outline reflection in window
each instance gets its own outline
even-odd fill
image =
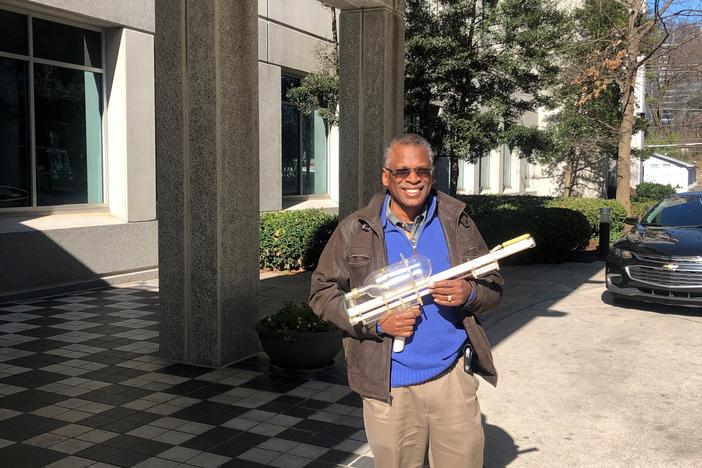
[[[286,101],[287,90],[299,84],[299,79],[283,76],[281,84],[282,92],[282,187],[283,195],[306,195],[327,193],[327,126],[317,111],[309,115],[302,115],[296,107]]]
[[[29,139],[27,83],[27,62],[18,60],[0,58],[0,208],[24,206],[31,206]]]
[[[102,136],[101,125],[102,119],[101,76],[95,73],[39,64],[35,64],[35,127],[37,186],[38,205],[57,205],[79,203],[102,203]]]
[[[103,101],[101,63],[102,34],[98,32],[11,12],[0,10],[0,143],[0,208],[95,203],[103,203],[102,110]],[[28,25],[31,20],[33,41],[29,41]]]
[[[34,18],[33,23],[34,57],[89,67],[101,68],[101,37],[100,33],[59,23]]]
[[[702,198],[698,197],[676,196],[672,196],[661,201],[645,218],[645,223],[650,224],[664,226],[702,226]]]
[[[299,170],[300,142],[300,122],[299,111],[292,104],[284,103],[282,105],[282,185],[283,195],[295,195],[299,194]]]

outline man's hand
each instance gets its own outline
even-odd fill
[[[401,312],[392,313],[379,321],[380,326],[385,334],[395,337],[409,337],[413,334],[417,316],[419,315],[421,311],[418,305]]]
[[[471,293],[472,289],[471,283],[463,279],[451,279],[434,283],[429,289],[432,294],[435,303],[439,305],[455,307],[463,305],[468,299]]]

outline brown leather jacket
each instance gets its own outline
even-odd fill
[[[386,247],[380,215],[385,192],[375,195],[367,206],[353,213],[341,221],[325,247],[312,278],[309,304],[314,312],[322,318],[333,323],[343,330],[349,384],[352,390],[364,396],[385,400],[389,400],[390,380],[390,362],[392,337],[379,337],[373,324],[351,326],[344,309],[343,295],[352,288],[361,286],[368,274],[387,265]],[[461,308],[465,316],[463,322],[477,357],[476,372],[494,386],[497,382],[497,373],[493,363],[489,342],[477,316],[484,314],[498,305],[502,297],[503,280],[499,273],[494,272],[474,282],[476,289],[476,298],[470,305]],[[465,204],[441,192],[435,192],[437,196],[437,210],[446,238],[451,265],[454,266],[487,253],[487,247],[471,218],[464,212]]]

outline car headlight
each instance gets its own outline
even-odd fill
[[[631,252],[627,250],[615,247],[613,250],[614,251],[614,255],[623,259],[630,259],[633,257],[632,252]]]

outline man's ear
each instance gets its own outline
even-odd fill
[[[389,182],[388,175],[387,171],[383,169],[382,171],[381,180],[382,183],[385,189],[386,187],[386,190],[389,186]]]

